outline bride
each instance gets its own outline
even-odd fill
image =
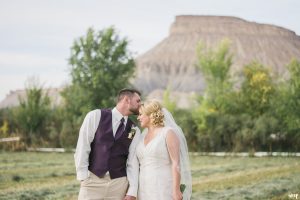
[[[142,135],[141,140],[138,145],[136,151],[138,160],[140,164],[139,186],[138,193],[138,200],[180,200],[182,199],[187,200],[191,198],[192,189],[191,174],[189,164],[188,150],[185,138],[181,128],[177,125],[172,116],[166,109],[161,107],[160,103],[156,100],[152,100],[141,106],[138,118],[142,128],[145,128]],[[185,190],[182,192],[184,186]]]

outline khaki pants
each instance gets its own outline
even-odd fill
[[[123,177],[114,179],[110,179],[109,175],[106,175],[102,178],[97,177],[96,175],[90,172],[90,176],[85,180],[81,182],[81,184],[79,193],[78,200],[121,200],[125,197],[128,187],[128,182],[127,177]]]

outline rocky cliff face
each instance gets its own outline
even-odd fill
[[[193,92],[202,93],[205,87],[203,78],[200,72],[195,68],[196,60],[196,48],[199,40],[208,48],[215,48],[225,37],[231,41],[230,51],[234,54],[232,70],[238,72],[247,64],[254,60],[272,68],[272,71],[285,76],[286,72],[285,66],[289,63],[292,58],[300,59],[300,38],[292,31],[277,26],[257,23],[233,17],[209,16],[177,16],[175,21],[171,26],[169,36],[147,52],[136,59],[137,65],[136,77],[134,81],[134,85],[145,93],[150,95],[157,94],[168,87],[177,94],[184,94]]]

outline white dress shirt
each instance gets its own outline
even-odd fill
[[[84,180],[89,177],[89,173],[88,169],[89,163],[89,156],[91,149],[90,145],[93,140],[100,121],[101,115],[101,110],[97,109],[89,112],[86,116],[84,120],[80,129],[79,136],[74,156],[75,160],[76,171],[78,180]],[[136,155],[136,147],[140,139],[140,131],[138,127],[133,127],[136,129],[136,133],[131,144],[129,148],[129,155],[128,155],[126,171],[127,171],[127,178],[129,182],[129,188],[127,194],[128,195],[137,197],[138,184],[139,172],[139,164]],[[129,116],[123,116],[115,107],[112,110],[112,126],[114,137],[120,122],[121,118],[124,117],[125,121],[124,120],[124,125],[126,125]]]

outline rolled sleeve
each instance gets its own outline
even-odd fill
[[[80,129],[76,148],[74,156],[76,171],[78,180],[83,180],[87,178],[88,176],[89,156],[91,149],[90,145],[93,140],[100,121],[101,113],[102,112],[98,109],[99,110],[94,110],[88,113],[85,118]]]

